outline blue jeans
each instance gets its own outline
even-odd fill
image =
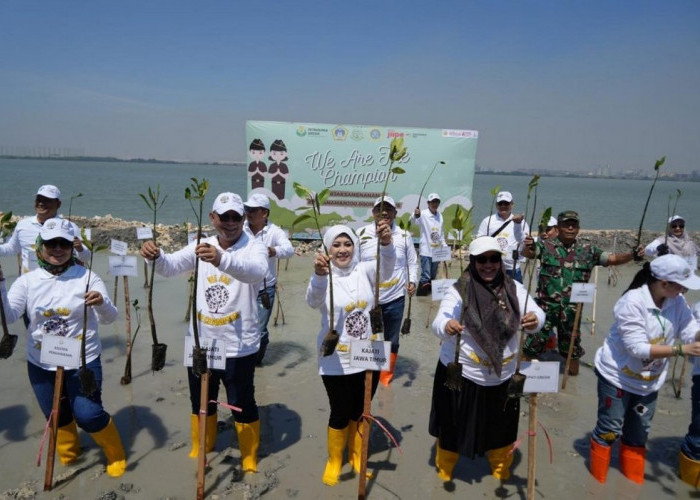
[[[270,301],[270,309],[263,307],[261,296],[264,290],[259,291],[257,299],[258,319],[258,330],[261,335],[260,351],[261,355],[259,357],[261,360],[264,355],[266,349],[269,342],[269,335],[268,324],[274,304],[275,294],[275,285],[269,286],[265,289],[269,295]]]
[[[692,379],[693,383],[691,391],[691,422],[688,428],[688,431],[680,448],[686,456],[694,460],[700,460],[700,375],[694,375]]]
[[[208,401],[217,400],[218,396],[220,383],[222,383],[226,391],[228,404],[242,408],[242,413],[231,411],[235,421],[241,423],[250,423],[259,420],[258,408],[255,400],[254,389],[254,376],[257,352],[247,356],[238,358],[226,358],[226,370],[210,370],[208,394]],[[199,414],[201,387],[201,379],[193,374],[192,367],[187,368],[192,414]],[[207,415],[213,415],[217,413],[217,404],[209,403],[207,409]]]
[[[419,282],[421,284],[428,283],[432,280],[436,278],[439,264],[439,262],[433,262],[431,257],[420,256],[421,270],[421,274]]]
[[[611,445],[619,436],[625,445],[638,447],[645,446],[657,403],[658,391],[645,396],[638,395],[618,389],[602,377],[596,370],[596,374],[598,378],[598,413],[597,422],[592,438],[597,442],[604,445]]]
[[[513,269],[506,270],[506,274],[510,277],[521,283],[522,283],[522,272],[520,268],[517,268],[514,272]]]
[[[405,306],[405,298],[403,296],[395,300],[385,304],[381,304],[383,324],[384,328],[384,341],[391,341],[391,353],[398,353],[399,347],[400,330]]]
[[[74,419],[79,427],[90,433],[98,432],[105,428],[109,422],[111,416],[103,409],[101,397],[102,371],[100,357],[86,364],[86,368],[93,372],[97,386],[97,391],[89,397],[84,395],[80,390],[79,369],[64,370],[63,388],[59,413],[59,427],[67,425]],[[30,382],[42,412],[48,420],[52,410],[54,388],[56,372],[47,370],[28,362],[27,369]]]

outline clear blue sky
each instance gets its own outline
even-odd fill
[[[470,1],[283,1],[75,0],[69,1],[3,0],[0,4],[0,146],[76,147],[91,155],[213,161],[245,159],[244,126],[246,119],[471,129],[480,131],[477,164],[488,169],[545,168],[583,170],[607,164],[619,171],[629,168],[651,169],[658,156],[667,155],[666,169],[678,171],[700,170],[700,2],[693,0]]]

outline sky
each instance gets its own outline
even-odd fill
[[[87,155],[191,161],[245,161],[245,120],[258,120],[479,130],[477,166],[490,170],[545,169],[589,171],[606,165],[616,172],[653,169],[655,160],[665,155],[668,171],[687,172],[700,169],[700,2],[693,0],[656,1],[638,0],[558,0],[364,1],[288,1],[76,0],[3,0],[0,4],[0,147],[73,148]]]

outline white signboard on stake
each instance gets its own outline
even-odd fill
[[[111,245],[110,250],[113,254],[118,255],[123,255],[123,256],[127,255],[128,248],[128,244],[126,242],[114,239],[111,239]]]
[[[40,361],[43,363],[55,366],[61,366],[74,369],[80,367],[81,363],[80,361],[81,341],[75,338],[64,337],[62,336],[45,334],[41,342]]]
[[[536,361],[534,362],[521,362],[521,372],[526,375],[524,390],[525,393],[554,393],[558,392],[558,386],[560,361],[541,362]]]
[[[153,232],[151,227],[137,227],[136,230],[137,239],[140,240],[153,239]]]
[[[595,284],[591,283],[573,283],[570,301],[572,303],[592,303],[595,295]]]
[[[437,279],[431,281],[432,291],[432,301],[437,301],[441,300],[449,289],[457,280],[455,279]]]
[[[137,261],[137,256],[126,256],[118,255],[116,256],[109,256],[109,268],[108,273],[113,276],[131,276],[135,277],[138,276]]]
[[[220,340],[200,339],[200,347],[206,351],[207,365],[209,369],[226,370],[226,346],[224,342]],[[195,338],[188,334],[185,338],[184,349],[184,366],[188,367],[192,367],[193,355],[193,349],[195,345]]]
[[[449,246],[445,245],[440,247],[432,249],[432,262],[447,262],[451,261],[451,250]]]
[[[381,370],[388,371],[390,367],[391,342],[384,341],[359,340],[350,342],[350,365],[351,367],[377,371]]]

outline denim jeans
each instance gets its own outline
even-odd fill
[[[522,272],[520,268],[518,268],[514,270],[510,269],[506,270],[506,274],[510,277],[521,283],[522,283]]]
[[[269,286],[265,289],[269,295],[270,301],[270,309],[263,307],[261,296],[264,290],[260,290],[257,298],[258,320],[258,330],[261,335],[260,354],[261,352],[260,360],[264,355],[266,348],[269,343],[269,335],[268,324],[274,304],[275,296],[275,285]]]
[[[405,298],[403,296],[395,300],[385,304],[381,304],[383,324],[384,328],[384,341],[391,341],[391,353],[398,353],[399,347],[400,330],[402,322],[405,304]]]
[[[433,262],[431,257],[420,256],[421,270],[421,274],[419,282],[421,284],[428,283],[432,280],[436,278],[439,265],[439,262]]]
[[[222,383],[226,391],[228,404],[241,408],[242,412],[231,411],[235,421],[241,423],[250,423],[259,419],[258,408],[255,400],[254,387],[254,376],[257,352],[247,356],[238,358],[226,358],[226,370],[210,370],[208,394],[208,401],[217,401],[220,383]],[[192,414],[199,414],[200,405],[201,383],[200,377],[195,376],[191,367],[187,368]],[[213,415],[217,413],[216,403],[209,403],[207,409],[207,415]]]
[[[692,379],[693,383],[691,391],[691,422],[688,428],[688,431],[680,448],[686,456],[694,460],[700,460],[700,375],[694,375]]]
[[[604,445],[610,445],[620,436],[623,443],[629,446],[645,446],[657,403],[658,391],[645,396],[642,396],[627,392],[612,385],[596,371],[598,379],[598,412],[597,423],[592,436],[595,441]]]
[[[95,433],[105,428],[109,422],[110,416],[103,408],[101,398],[102,371],[100,357],[86,364],[86,368],[93,371],[98,390],[90,396],[86,396],[80,391],[79,369],[64,370],[62,397],[60,401],[59,427],[69,424],[75,417],[77,425],[88,433]],[[47,370],[28,362],[27,369],[30,382],[42,412],[48,420],[52,410],[54,388],[56,372]]]

